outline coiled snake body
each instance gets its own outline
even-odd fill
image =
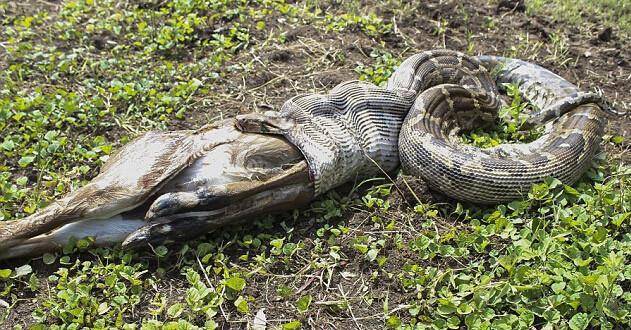
[[[530,190],[531,185],[552,176],[567,184],[574,182],[588,166],[599,144],[605,122],[601,107],[608,110],[597,94],[580,92],[577,87],[544,68],[519,60],[488,56],[470,57],[450,50],[434,50],[415,55],[402,62],[383,89],[365,82],[351,81],[340,84],[325,95],[313,94],[297,96],[286,102],[280,112],[244,115],[194,131],[148,132],[127,145],[114,155],[90,183],[23,220],[4,222],[0,225],[0,259],[36,254],[54,250],[67,243],[69,237],[95,236],[97,244],[106,245],[119,242],[128,247],[196,236],[225,224],[270,212],[290,209],[307,203],[315,196],[359,177],[372,177],[402,167],[405,172],[421,177],[433,188],[457,199],[480,203],[497,203],[519,198]],[[516,83],[522,96],[540,109],[529,118],[530,124],[545,124],[545,133],[533,142],[525,144],[504,144],[487,150],[462,144],[457,137],[458,132],[493,123],[502,103],[495,83]],[[259,133],[282,134],[286,139],[264,136]],[[489,70],[496,72],[496,81],[492,81]]]
[[[367,177],[394,170],[400,166],[409,174],[420,176],[433,188],[457,199],[478,203],[497,203],[519,198],[529,191],[532,184],[543,181],[547,177],[555,177],[567,184],[573,183],[589,167],[604,130],[605,121],[600,106],[601,100],[598,94],[581,92],[577,87],[559,76],[537,65],[520,60],[490,56],[470,57],[452,50],[435,50],[416,54],[404,61],[392,75],[384,89],[365,82],[351,81],[340,84],[325,95],[315,94],[297,96],[286,102],[280,112],[237,117],[238,126],[245,131],[282,134],[300,149],[307,160],[314,183],[316,195],[359,177]],[[544,134],[532,143],[504,144],[487,149],[462,144],[457,137],[457,133],[492,123],[497,117],[501,101],[496,84],[511,83],[518,85],[521,95],[539,109],[528,121],[532,124],[545,124]],[[489,73],[492,69],[496,74],[495,82]]]

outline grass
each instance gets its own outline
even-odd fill
[[[405,176],[393,182],[377,178],[328,193],[304,210],[259,219],[245,228],[229,228],[193,241],[139,251],[90,247],[90,239],[75,241],[58,254],[47,254],[41,258],[0,263],[0,324],[4,327],[43,329],[107,328],[180,329],[259,326],[286,329],[318,327],[363,328],[563,328],[623,328],[631,326],[631,235],[631,172],[627,137],[621,129],[609,128],[603,142],[604,151],[580,181],[570,187],[552,179],[534,187],[523,200],[485,208],[462,204],[428,193],[423,184]],[[575,66],[579,59],[564,29],[584,19],[580,12],[589,13],[589,22],[603,21],[621,32],[628,31],[628,8],[595,1],[580,5],[554,0],[554,6],[527,0],[527,15],[568,12],[550,40],[541,40],[484,2],[452,8],[437,2],[380,1],[369,7],[358,1],[343,2],[263,0],[94,1],[78,0],[60,2],[2,2],[0,11],[0,221],[22,218],[92,178],[111,152],[146,130],[191,128],[224,116],[270,107],[278,109],[284,100],[299,93],[324,91],[343,80],[360,79],[383,85],[399,62],[417,50],[444,46],[472,53],[499,53],[532,60],[554,68],[562,68],[569,79],[581,74],[591,84],[602,85],[620,106],[629,103],[623,80],[601,79],[591,72],[606,71],[608,67],[587,64],[588,75]],[[505,141],[529,141],[537,132],[523,132],[521,112],[528,105],[513,94],[513,102],[494,131],[475,131],[463,137],[470,143],[486,148]],[[581,43],[594,36],[578,36]]]
[[[631,32],[631,5],[629,2],[612,0],[554,0],[550,1],[538,0],[526,0],[527,10],[530,14],[537,15],[552,15],[556,20],[574,25],[583,25],[588,22],[589,27],[595,27],[603,30],[607,27],[615,27],[622,36],[628,38]]]

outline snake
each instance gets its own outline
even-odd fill
[[[227,224],[242,221],[255,216],[305,206],[317,196],[358,179],[394,174],[397,170],[421,178],[431,188],[457,200],[480,204],[495,204],[526,197],[532,186],[553,177],[570,186],[588,169],[601,141],[608,113],[616,113],[598,92],[585,92],[558,75],[538,65],[518,59],[494,56],[469,56],[453,50],[439,49],[415,54],[404,60],[394,71],[383,87],[363,81],[344,81],[325,94],[315,93],[298,95],[287,100],[279,111],[245,114],[191,131],[147,132],[122,148],[101,168],[101,172],[89,183],[23,220],[4,222],[0,226],[0,259],[37,254],[57,249],[72,237],[94,236],[96,244],[108,245],[120,242],[127,247],[193,237]],[[530,143],[505,143],[488,149],[463,143],[460,133],[496,124],[505,103],[502,92],[507,83],[515,86],[519,94],[533,106],[526,123],[528,127],[541,126],[543,133]]]
[[[420,177],[433,189],[455,199],[478,204],[494,204],[525,197],[533,185],[552,177],[570,186],[589,168],[600,144],[606,123],[605,113],[609,108],[600,93],[582,91],[575,85],[549,70],[531,62],[499,56],[470,56],[454,50],[436,49],[412,55],[400,64],[383,87],[363,81],[349,81],[339,84],[326,94],[313,93],[295,96],[284,103],[280,111],[237,116],[237,125],[242,131],[269,134],[281,134],[301,151],[309,166],[309,176],[314,183],[315,195],[319,195],[345,183],[402,169],[404,173]],[[527,120],[528,126],[543,126],[542,135],[530,143],[506,143],[490,148],[482,148],[462,143],[459,133],[487,127],[498,119],[500,109],[504,104],[501,91],[507,83],[515,85],[522,97],[535,108]]]

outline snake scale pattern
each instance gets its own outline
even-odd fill
[[[326,94],[299,95],[287,101],[279,113],[265,114],[257,125],[246,122],[247,116],[236,118],[243,130],[282,134],[300,149],[307,160],[317,195],[360,177],[368,177],[394,171],[401,166],[404,172],[421,177],[430,187],[456,199],[483,204],[503,202],[521,197],[529,191],[532,184],[543,181],[547,177],[555,177],[567,184],[573,184],[588,167],[599,145],[605,124],[600,96],[590,92],[582,92],[574,85],[545,68],[521,60],[491,56],[471,57],[452,50],[431,50],[411,56],[397,68],[384,88],[360,81],[343,82]],[[496,119],[502,102],[498,88],[503,83],[516,84],[522,96],[538,109],[529,119],[530,124],[544,125],[544,134],[532,143],[503,144],[486,150],[461,143],[457,133],[490,124]]]

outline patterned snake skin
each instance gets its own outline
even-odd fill
[[[297,96],[287,101],[280,112],[265,115],[258,126],[246,122],[247,116],[237,117],[243,130],[281,134],[298,147],[307,159],[317,195],[355,179],[391,172],[401,166],[406,173],[422,177],[432,188],[456,199],[484,204],[508,201],[521,197],[530,190],[531,185],[552,176],[567,184],[573,183],[589,166],[599,144],[605,125],[599,94],[582,92],[574,85],[542,67],[520,60],[490,56],[470,57],[452,50],[435,50],[416,54],[404,61],[392,75],[384,89],[365,82],[351,81],[340,84],[325,95],[315,94]],[[540,138],[528,144],[506,144],[486,149],[462,144],[457,136],[459,132],[486,125],[495,121],[502,103],[495,84],[512,83],[517,85],[522,96],[539,109],[528,121],[532,124],[545,124],[545,132]],[[495,82],[489,73],[494,71]]]

